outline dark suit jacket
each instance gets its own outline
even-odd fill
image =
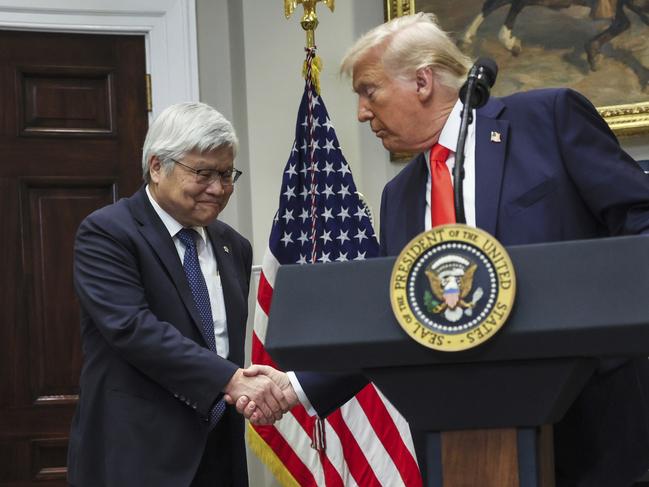
[[[476,225],[494,235],[504,246],[644,233],[649,232],[649,181],[632,158],[620,149],[619,144],[607,125],[588,101],[575,91],[562,90],[541,90],[517,94],[504,98],[492,98],[485,107],[476,112]],[[412,237],[424,230],[425,190],[428,175],[424,155],[420,154],[386,185],[382,195],[380,217],[380,239],[382,255],[397,255]],[[491,132],[500,133],[501,143],[491,142]]]
[[[576,92],[561,89],[526,92],[499,99],[494,97],[476,115],[476,225],[491,233],[505,246],[644,233],[649,233],[649,179],[620,147],[615,137],[590,103]],[[648,360],[629,361],[623,366],[597,374],[563,420],[555,428],[555,445],[558,485],[609,486],[626,486],[649,467],[649,373]],[[413,237],[424,230],[425,191],[428,174],[424,156],[420,154],[386,185],[382,196],[380,218],[381,224],[380,239],[382,255],[397,255]],[[491,142],[492,131],[500,134],[501,142]]]
[[[209,350],[202,335],[199,315],[172,239],[141,188],[135,195],[94,212],[82,222],[76,238],[74,262],[74,283],[81,307],[81,326],[84,360],[80,383],[80,398],[71,429],[68,459],[69,480],[74,486],[157,487],[190,486],[209,436],[207,417],[211,407],[237,368],[243,366],[245,329],[252,254],[250,243],[227,225],[217,220],[206,228],[217,259],[223,288],[230,346],[229,360],[225,360]],[[243,419],[228,410],[219,429],[226,434],[234,485],[247,487],[247,477]]]

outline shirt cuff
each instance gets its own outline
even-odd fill
[[[296,394],[300,402],[310,416],[317,416],[317,411],[313,407],[301,386],[294,372],[290,370],[287,375]]]

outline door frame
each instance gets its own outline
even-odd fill
[[[0,28],[13,30],[124,35],[145,35],[146,68],[151,77],[153,107],[149,122],[166,107],[174,103],[185,101],[198,101],[199,94],[196,15],[195,0],[57,0],[54,8],[51,0],[0,0]]]

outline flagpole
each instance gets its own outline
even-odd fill
[[[297,5],[302,4],[305,11],[300,23],[306,34],[306,59],[303,65],[303,76],[307,82],[309,99],[307,115],[307,127],[309,127],[308,139],[308,146],[310,166],[309,170],[311,177],[310,193],[311,205],[311,219],[312,223],[311,234],[312,251],[310,261],[315,264],[317,256],[317,206],[316,201],[317,187],[315,177],[316,168],[314,155],[315,149],[313,144],[314,138],[314,129],[312,107],[312,89],[315,89],[316,93],[320,94],[319,74],[322,66],[321,59],[316,55],[315,30],[319,24],[316,9],[318,2],[323,2],[333,13],[335,0],[284,0],[285,17],[289,19]]]

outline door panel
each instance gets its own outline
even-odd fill
[[[66,486],[66,455],[70,422],[76,405],[81,362],[78,303],[72,287],[72,257],[75,232],[82,219],[91,212],[135,191],[141,183],[141,150],[147,126],[144,37],[139,36],[87,35],[0,31],[0,209],[0,267],[2,302],[0,319],[0,486]]]

